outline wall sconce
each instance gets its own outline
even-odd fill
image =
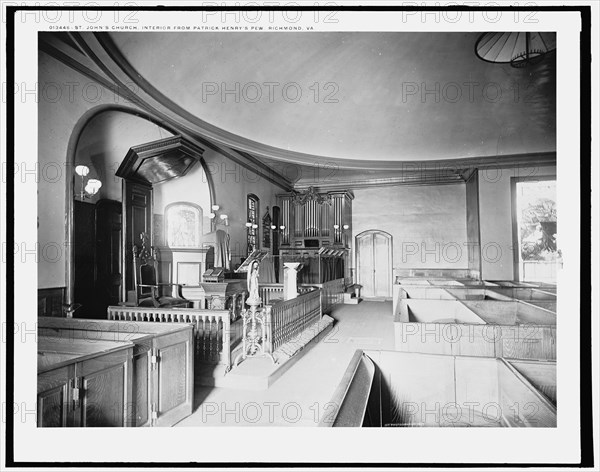
[[[343,231],[345,231],[349,229],[349,225],[348,224],[344,224],[342,228],[343,228]],[[335,230],[339,230],[340,228],[341,227],[337,224],[334,224],[333,227]]]
[[[85,178],[89,174],[90,170],[88,166],[82,165],[77,165],[75,169],[76,174],[80,176],[81,180],[81,190],[79,196],[81,200],[85,200],[86,198],[90,198],[97,193],[102,186],[102,182],[97,179],[88,179],[87,183]]]
[[[279,229],[275,225],[271,225],[271,230],[275,232],[279,230],[280,231],[281,231],[285,230],[285,226],[283,225],[280,226]]]
[[[258,224],[253,223],[251,221],[247,221],[245,225],[247,228],[251,228],[256,229],[258,228]]]
[[[215,204],[211,206],[211,210],[213,210],[208,215],[210,219],[214,221],[216,225],[221,224],[225,226],[229,226],[228,221],[228,215],[223,213],[218,213],[220,206],[216,204]]]

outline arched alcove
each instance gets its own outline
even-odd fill
[[[147,114],[124,106],[115,106],[102,106],[89,111],[82,117],[74,128],[69,141],[67,163],[73,174],[67,179],[66,200],[67,233],[65,238],[68,250],[66,265],[66,302],[69,307],[73,307],[75,301],[75,260],[80,251],[89,255],[92,270],[89,275],[98,278],[98,264],[101,256],[105,259],[103,265],[112,267],[111,273],[102,275],[109,283],[120,284],[122,279],[121,257],[122,248],[115,242],[121,238],[119,224],[122,196],[122,179],[114,174],[131,147],[176,135],[176,130],[170,129]],[[197,190],[186,194],[200,206],[210,208],[213,197],[213,188],[204,168],[205,164],[201,162],[185,177],[195,181],[202,180],[206,185],[189,184],[185,186]],[[93,178],[101,180],[102,186],[96,195],[86,195],[81,199],[82,178],[74,172],[77,165],[85,165],[90,169],[86,179]],[[100,210],[100,217],[109,220],[112,229],[98,238],[91,239],[84,230],[78,235],[78,229],[86,229],[86,226],[93,226],[95,232],[98,226],[96,210]],[[158,200],[158,216],[153,223],[161,225],[164,206],[171,202],[169,198],[163,198],[167,183],[162,185]],[[95,246],[97,239],[112,250],[121,252],[109,260],[105,250],[99,252]],[[83,221],[88,222],[78,228],[76,213],[79,208],[85,208]],[[76,284],[82,284],[85,279],[80,268]],[[94,286],[93,294],[97,294],[99,288]],[[175,179],[182,182],[186,179]]]

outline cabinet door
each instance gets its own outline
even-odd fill
[[[165,426],[174,424],[192,413],[194,380],[193,373],[193,338],[191,325],[189,330],[155,337],[155,348],[156,362],[152,363],[152,410],[155,421],[152,423],[156,426]]]
[[[68,366],[38,375],[37,396],[37,427],[67,427],[68,421],[71,398],[71,382],[72,374],[74,370],[72,366]]]
[[[151,348],[140,349],[136,345],[136,350],[140,352],[134,352],[133,363],[132,404],[129,414],[134,421],[134,426],[145,426],[149,424],[150,418],[150,397],[149,393],[150,371],[150,360]]]
[[[132,347],[118,351],[109,353],[76,364],[76,379],[79,387],[80,405],[75,414],[75,426],[90,427],[116,427],[131,426],[135,424],[135,419],[131,416],[132,388]]]

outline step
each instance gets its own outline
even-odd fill
[[[327,337],[333,325],[333,319],[325,314],[322,319],[307,329],[297,337],[275,351],[274,356],[278,363],[274,364],[270,358],[266,357],[247,358],[234,367],[226,374],[224,365],[201,366],[197,372],[196,385],[229,388],[243,390],[266,390],[304,355],[311,348],[320,341]]]

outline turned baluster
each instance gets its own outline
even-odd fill
[[[201,342],[200,321],[200,317],[195,315],[194,319],[195,331],[195,359],[199,359],[201,355]]]
[[[222,361],[225,365],[227,370],[231,365],[231,324],[229,319],[225,318],[223,321],[223,356]]]
[[[207,360],[206,353],[206,332],[205,334],[206,328],[206,320],[205,316],[202,316],[201,320],[202,324],[202,335],[201,339],[202,347],[202,353],[201,355],[203,360]]]
[[[196,315],[195,320],[195,329],[196,333],[195,338],[196,343],[195,350],[195,354],[197,359],[201,358],[202,341],[201,336],[202,335],[201,330],[201,324],[200,326],[201,317]]]

